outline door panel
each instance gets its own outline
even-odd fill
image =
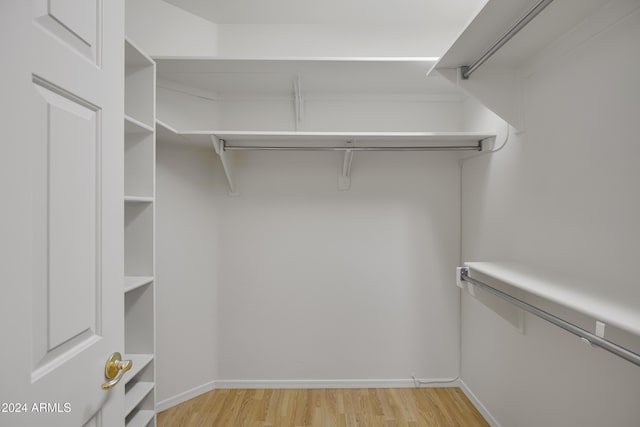
[[[102,8],[99,0],[35,0],[34,5],[34,22],[44,28],[70,48],[75,50],[91,61],[96,62],[99,57],[98,52],[99,30],[102,19],[101,12]]]
[[[39,228],[43,236],[37,236],[38,241],[45,243],[42,258],[37,260],[33,271],[43,271],[42,280],[34,281],[34,312],[44,311],[47,316],[38,316],[40,322],[34,322],[34,345],[38,349],[35,355],[36,369],[47,363],[49,358],[65,353],[68,358],[79,352],[78,348],[101,333],[97,329],[96,309],[100,292],[100,278],[97,274],[99,232],[98,203],[100,199],[100,187],[98,165],[100,148],[99,131],[99,110],[94,106],[57,87],[36,79],[33,84],[42,101],[32,119],[34,126],[43,133],[38,139],[41,143],[32,149],[40,151],[35,157],[45,159],[44,172],[36,183],[35,195],[38,190],[43,193],[37,196],[47,201],[45,209],[39,209],[35,220],[47,225]]]
[[[0,340],[3,344],[1,402],[26,403],[26,413],[0,413],[0,426],[97,427],[115,427],[124,425],[124,383],[108,391],[101,390],[106,362],[112,352],[124,350],[123,246],[124,84],[124,5],[122,0],[2,0],[0,4],[0,54],[3,59],[3,77],[0,81],[0,119],[3,132],[0,147],[0,186],[4,201],[0,226],[0,281],[4,292],[0,304]]]

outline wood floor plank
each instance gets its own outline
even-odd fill
[[[405,388],[401,389],[310,389],[283,390],[279,389],[245,390],[214,390],[157,414],[158,427],[369,427],[437,427],[441,426],[484,427],[489,425],[459,388]]]

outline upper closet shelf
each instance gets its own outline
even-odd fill
[[[640,311],[636,304],[623,305],[610,300],[603,294],[596,294],[590,290],[585,290],[584,281],[573,279],[557,273],[541,271],[537,268],[519,263],[497,262],[466,262],[465,266],[469,267],[472,278],[474,273],[479,273],[528,293],[583,314],[601,322],[631,333],[640,336]]]
[[[624,16],[631,8],[639,6],[632,0],[619,0],[617,5],[604,13],[597,13],[605,3],[613,3],[609,0],[488,0],[483,8],[434,67],[437,72],[475,97],[515,127],[521,129],[523,125],[519,104],[521,71],[540,57],[543,51],[547,51],[551,58],[559,57],[588,37],[603,29],[614,16]],[[471,66],[473,74],[468,76],[463,68]],[[473,65],[481,62],[477,69]]]

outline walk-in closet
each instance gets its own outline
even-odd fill
[[[322,0],[56,0],[27,2],[6,0],[0,6],[2,152],[0,166],[2,194],[0,297],[3,380],[0,386],[0,426],[106,427],[291,426],[633,427],[640,425],[640,295],[634,268],[640,254],[640,81],[640,0]]]

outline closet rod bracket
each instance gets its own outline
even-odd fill
[[[351,171],[352,164],[353,158],[353,152],[349,147],[353,146],[353,140],[346,141],[345,147],[347,147],[345,150],[341,172],[338,178],[338,190],[342,190],[342,191],[350,189]]]

